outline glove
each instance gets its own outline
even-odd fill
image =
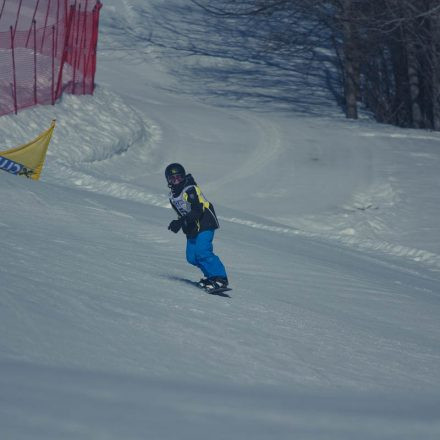
[[[169,224],[168,229],[175,233],[177,233],[180,229],[182,225],[181,220],[179,219],[175,220],[174,220]]]

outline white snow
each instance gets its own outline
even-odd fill
[[[41,179],[39,183],[0,172],[0,439],[68,439],[440,439],[440,134],[376,124],[365,115],[360,121],[346,121],[317,74],[305,85],[295,73],[284,84],[276,67],[239,59],[240,52],[227,37],[227,23],[214,22],[184,0],[107,0],[102,7],[96,94],[83,97],[65,95],[56,106],[41,106],[0,118],[0,146],[3,150],[27,142],[58,119]],[[182,162],[214,204],[222,225],[215,238],[215,250],[225,263],[232,287],[231,298],[209,296],[184,282],[202,276],[184,260],[185,236],[171,234],[166,228],[174,216],[168,205],[163,169],[172,161]]]

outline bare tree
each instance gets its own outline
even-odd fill
[[[342,37],[343,76],[344,82],[344,93],[346,106],[346,114],[347,118],[358,119],[358,110],[357,103],[360,91],[359,89],[360,83],[360,58],[359,35],[357,26],[353,19],[355,12],[355,6],[353,0],[341,0],[338,5],[340,9],[340,25]]]
[[[280,28],[279,32],[268,32],[265,37],[273,50],[283,50],[290,45],[292,50],[316,49],[330,40],[337,56],[344,97],[346,117],[358,118],[358,103],[361,99],[373,112],[379,121],[418,128],[425,127],[440,130],[440,5],[438,0],[237,0],[192,0],[197,4],[213,14],[226,17],[257,17]]]
[[[393,50],[399,52],[405,61],[405,66],[401,63],[394,65],[395,70],[406,67],[406,77],[399,71],[394,72],[401,82],[394,87],[400,88],[400,94],[407,86],[407,92],[399,96],[401,107],[407,105],[410,118],[408,125],[417,128],[425,127],[439,129],[439,103],[438,99],[440,86],[439,81],[439,22],[440,6],[437,1],[429,0],[386,0],[387,13],[382,22],[384,40],[389,47],[393,46]]]

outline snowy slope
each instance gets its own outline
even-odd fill
[[[102,13],[98,86],[95,97],[64,97],[56,107],[39,107],[0,119],[0,140],[5,148],[30,140],[56,116],[58,122],[41,181],[35,182],[0,173],[0,214],[1,266],[0,315],[0,438],[10,439],[228,439],[354,439],[436,439],[440,434],[440,235],[438,231],[440,138],[439,134],[380,126],[367,119],[355,123],[344,120],[315,77],[311,91],[299,93],[297,105],[281,100],[282,85],[268,82],[249,63],[221,56],[224,40],[220,24],[208,31],[206,20],[185,2],[106,1]],[[184,281],[200,277],[184,260],[184,237],[166,231],[173,214],[168,208],[163,169],[171,161],[183,161],[215,205],[222,221],[214,245],[227,267],[233,290],[230,299],[205,295]],[[206,35],[203,48],[187,53],[191,35]],[[244,93],[243,81],[247,77],[262,88],[259,94]],[[295,76],[289,85],[305,86]]]

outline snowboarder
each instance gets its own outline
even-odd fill
[[[169,200],[179,218],[170,222],[168,229],[177,234],[181,228],[187,237],[186,258],[189,263],[197,267],[203,272],[204,276],[199,282],[198,286],[208,291],[226,288],[229,284],[225,268],[219,257],[213,253],[213,245],[214,231],[220,227],[212,204],[206,199],[191,174],[187,174],[183,166],[177,163],[172,163],[166,167],[165,175],[170,191]]]

